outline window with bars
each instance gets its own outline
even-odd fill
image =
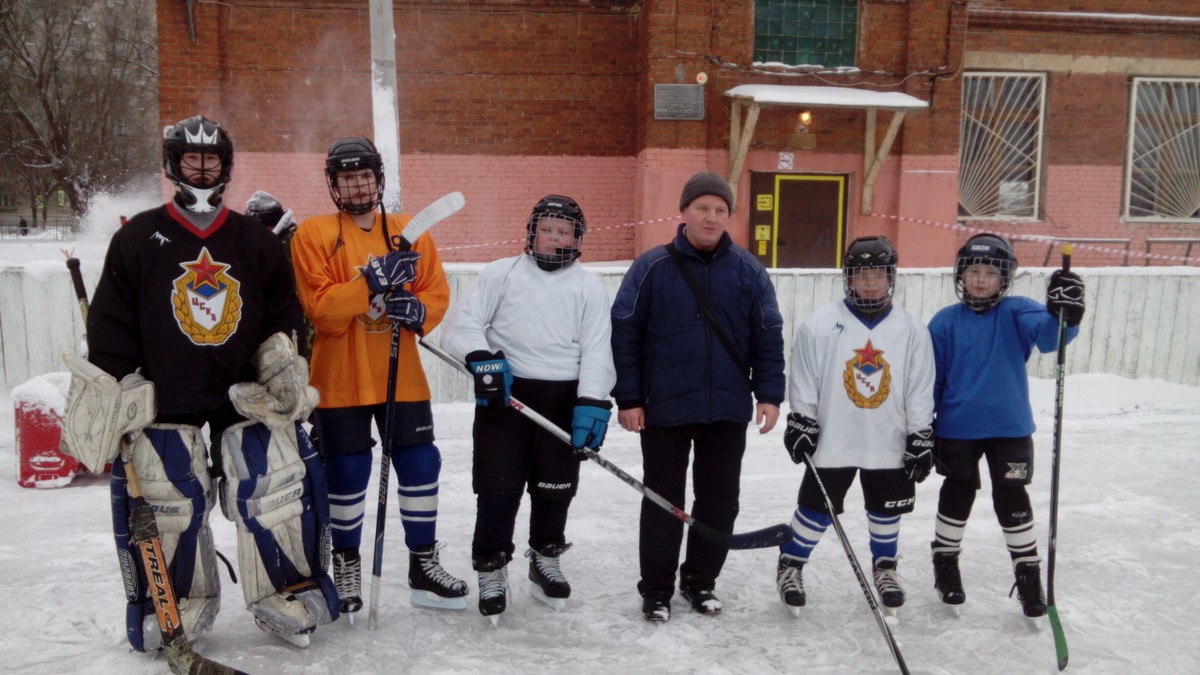
[[[758,63],[781,63],[786,65],[855,66],[858,13],[857,0],[755,0],[755,32],[754,61]]]
[[[959,189],[959,218],[982,219],[994,218],[1032,220],[1039,217],[1045,85],[1045,74],[985,73],[964,74],[960,142]]]
[[[1129,142],[1126,167],[1125,216],[1130,220],[1145,221],[1162,220],[1200,222],[1200,81],[1162,78],[1134,78],[1132,88]]]

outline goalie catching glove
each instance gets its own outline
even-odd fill
[[[295,341],[281,332],[270,336],[258,349],[252,358],[252,362],[258,373],[257,382],[245,382],[232,385],[229,392],[232,403],[239,413],[245,417],[273,427],[285,426],[306,419],[319,402],[319,395],[316,389],[308,385],[309,374],[307,362],[298,353]]]
[[[155,385],[137,373],[128,374],[119,382],[112,376],[75,353],[65,353],[62,359],[72,374],[63,426],[64,450],[91,471],[99,472],[118,455],[120,439],[126,434],[138,432],[153,422],[156,415]]]

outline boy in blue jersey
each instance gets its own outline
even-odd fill
[[[1051,276],[1045,305],[1025,297],[1006,297],[1018,264],[1010,242],[998,235],[982,234],[971,237],[957,253],[955,272],[956,293],[962,302],[940,310],[929,324],[935,355],[935,463],[938,474],[946,477],[940,491],[935,536],[932,546],[936,590],[945,604],[959,605],[966,601],[958,565],[964,529],[980,485],[979,459],[986,456],[992,487],[993,505],[1014,565],[1015,587],[1026,617],[1038,617],[1046,613],[1032,507],[1026,487],[1032,482],[1034,425],[1025,366],[1034,346],[1046,354],[1058,348],[1058,317],[1061,311],[1066,321],[1068,342],[1076,337],[1084,312],[1084,286],[1077,274],[1056,270]]]

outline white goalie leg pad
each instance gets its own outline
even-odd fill
[[[64,353],[63,362],[72,373],[63,425],[63,449],[92,472],[102,471],[118,454],[120,440],[124,434],[139,431],[151,423],[156,415],[154,384],[137,374],[128,375],[119,383],[109,374],[74,353]]]
[[[225,511],[233,517],[238,526],[238,554],[244,595],[248,608],[266,629],[281,635],[302,634],[336,618],[338,599],[326,571],[329,524],[327,495],[317,453],[298,424],[284,428],[248,421],[231,426],[223,433],[222,448],[227,485]]]
[[[220,589],[216,552],[209,524],[209,515],[216,501],[207,463],[207,451],[199,429],[195,426],[155,424],[147,427],[133,439],[131,457],[144,497],[154,510],[163,552],[171,574],[172,587],[176,594],[185,632],[189,638],[210,629],[219,609]]]

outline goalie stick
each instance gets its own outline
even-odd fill
[[[1056,389],[1054,435],[1051,485],[1047,569],[1047,609],[1055,643],[1058,671],[1066,669],[1069,657],[1067,643],[1055,602],[1054,587],[1054,579],[1057,545],[1057,517],[1059,496],[1063,405],[1065,382],[1065,364],[1067,329],[1064,310],[1060,309],[1058,320],[1056,367]],[[1065,244],[1063,248],[1062,263],[1062,272],[1070,272],[1070,259],[1073,249],[1072,244]]]
[[[744,533],[725,533],[702,523],[655,492],[592,449],[586,449],[587,457],[635,489],[652,502],[688,525],[709,540],[723,545],[732,550],[744,550],[774,547],[792,539],[791,525],[784,523]],[[567,444],[571,444],[570,435],[546,418],[510,395],[508,405],[512,408]],[[469,374],[467,368],[438,346],[421,339],[419,344],[464,374]]]
[[[395,406],[395,389],[397,380],[400,327],[393,322],[391,333],[387,393],[381,454],[379,488],[368,617],[368,631],[376,630],[381,585],[383,550],[386,520],[392,446],[392,419]],[[466,204],[463,195],[456,191],[447,194],[423,208],[406,225],[400,235],[389,237],[388,248],[409,251],[416,240],[436,224],[458,212]],[[386,224],[386,212],[382,220]]]
[[[120,441],[120,457],[125,469],[128,493],[134,505],[129,517],[131,540],[138,548],[154,606],[169,667],[173,673],[196,675],[247,675],[242,671],[229,667],[207,658],[195,652],[185,633],[179,611],[177,598],[171,583],[154,512],[142,493],[130,452],[127,438]],[[89,305],[78,259],[73,257],[69,251],[63,250],[82,316],[86,323]]]

